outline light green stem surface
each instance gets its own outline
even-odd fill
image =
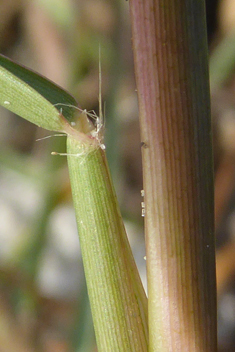
[[[84,266],[96,336],[99,351],[126,351],[140,352],[147,351],[147,301],[130,248],[112,184],[104,150],[97,145],[88,145],[68,135],[68,162],[73,196]]]

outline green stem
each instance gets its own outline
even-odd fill
[[[81,142],[68,135],[68,162],[73,196],[84,266],[98,349],[103,352],[118,351],[147,351],[147,301],[131,251],[125,231],[113,186],[110,179],[110,175],[104,150],[97,145]]]

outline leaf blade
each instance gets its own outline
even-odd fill
[[[73,120],[74,110],[73,106],[77,106],[77,103],[74,97],[60,87],[44,77],[20,65],[1,55],[0,56],[0,104],[9,110],[26,119],[29,121],[49,130],[59,131],[63,130],[64,121],[60,113],[60,108],[62,108],[63,116],[69,121]]]

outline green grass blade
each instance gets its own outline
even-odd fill
[[[64,129],[64,124],[65,122],[60,113],[60,109],[62,108],[62,114],[68,121],[72,121],[75,109],[71,106],[77,106],[76,100],[67,92],[52,82],[38,74],[16,63],[1,55],[0,56],[0,105],[15,113],[33,123],[48,130],[60,131]]]

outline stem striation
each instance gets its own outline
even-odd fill
[[[204,0],[130,0],[134,57],[140,116],[146,217],[145,218],[147,265],[149,304],[149,352],[174,352],[208,352],[216,351],[216,296],[215,273],[215,251],[213,207],[213,171],[208,68]]]

